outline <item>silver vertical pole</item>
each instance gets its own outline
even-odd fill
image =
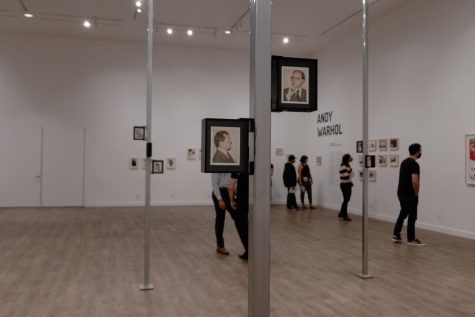
[[[40,178],[39,176],[40,184],[40,195],[39,206],[42,207],[43,207],[43,188],[44,180],[43,182],[44,172],[44,126],[41,126],[41,139],[40,158]]]
[[[362,0],[363,8],[362,36],[363,52],[363,153],[365,158],[368,154],[368,14],[369,0]],[[363,241],[362,246],[362,273],[357,275],[362,278],[369,278],[373,277],[368,274],[368,171],[366,167],[366,159],[365,159],[363,173],[363,220],[362,237]]]
[[[251,50],[250,63],[251,67],[250,76],[251,85],[250,90],[250,116],[255,119],[255,174],[253,178],[253,192],[250,208],[250,246],[249,269],[248,315],[252,317],[265,317],[270,315],[270,178],[269,173],[270,169],[271,137],[271,106],[270,102],[271,88],[271,0],[251,0]]]
[[[83,162],[82,188],[82,207],[85,207],[85,181],[86,175],[85,177],[86,171],[86,128],[84,128],[83,131]]]
[[[153,23],[154,17],[153,0],[148,0],[148,39],[147,70],[147,88],[146,92],[147,96],[146,100],[147,104],[147,112],[146,110],[147,122],[146,136],[147,144],[146,173],[145,196],[145,228],[144,241],[145,239],[144,248],[144,284],[140,284],[140,290],[151,290],[155,287],[149,282],[150,268],[150,195],[151,187],[150,189],[151,163],[151,134],[152,130],[151,123],[152,101],[153,54],[153,31],[154,27]]]

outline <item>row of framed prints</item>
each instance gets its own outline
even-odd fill
[[[393,167],[398,167],[399,165],[399,154],[377,154],[376,157],[376,162],[377,166],[382,167],[388,167],[386,166]],[[358,161],[359,167],[363,167],[364,162],[363,155],[359,153],[358,157]]]
[[[368,181],[372,182],[376,182],[377,178],[377,173],[376,169],[368,169]],[[363,181],[363,169],[360,168],[358,171],[359,180],[362,181]]]
[[[164,160],[152,160],[152,174],[158,174],[163,173],[164,169],[164,165],[167,170],[175,170],[176,168],[176,158],[168,158]],[[132,170],[139,170],[139,164],[144,171],[146,168],[146,159],[144,158],[131,157],[130,159],[129,157],[129,169]]]
[[[381,152],[394,151],[398,151],[399,149],[399,138],[385,138],[381,139],[378,139],[368,140],[368,151],[370,152],[374,152],[378,151]],[[356,152],[359,153],[363,153],[363,142],[364,141],[360,140],[356,142]]]

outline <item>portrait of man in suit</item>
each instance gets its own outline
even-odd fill
[[[232,142],[230,133],[224,130],[221,130],[214,134],[214,138],[213,140],[216,147],[216,151],[213,156],[212,161],[214,163],[236,163],[230,152],[232,148]]]
[[[298,69],[286,67],[283,67],[283,83],[282,87],[288,87],[283,89],[282,94],[282,101],[289,103],[308,103],[308,85],[306,81],[306,69]],[[289,74],[290,76],[290,82],[289,79]]]

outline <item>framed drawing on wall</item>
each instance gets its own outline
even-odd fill
[[[202,143],[203,155],[201,171],[205,173],[236,172],[247,173],[249,170],[249,153],[248,142],[250,127],[250,119],[215,119],[207,118],[202,120]]]
[[[398,151],[399,149],[399,139],[397,138],[390,138],[389,141],[389,145],[390,151]]]
[[[379,151],[380,151],[384,152],[388,150],[388,140],[386,139],[379,139],[378,141],[378,145]]]
[[[397,154],[389,154],[389,166],[394,167],[398,167],[399,165],[399,155]]]
[[[470,185],[475,185],[475,134],[468,134],[465,136],[466,168],[466,183]]]
[[[375,152],[376,150],[376,140],[368,140],[368,151],[371,152]]]
[[[378,165],[381,167],[386,167],[387,165],[387,161],[388,157],[387,154],[379,154],[378,157]]]
[[[363,141],[361,140],[357,141],[356,142],[356,152],[359,153],[363,153]]]
[[[162,160],[152,160],[152,174],[162,174],[164,170],[163,168],[164,164],[164,161]]]
[[[134,126],[133,131],[133,140],[145,140],[146,138],[146,127],[144,126]]]
[[[291,58],[279,56],[272,56],[272,74],[271,87],[272,111],[276,112],[287,111],[310,112],[317,110],[317,75],[318,61],[314,59]]]

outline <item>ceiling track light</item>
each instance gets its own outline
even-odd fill
[[[192,29],[188,29],[186,33],[187,33],[188,36],[192,36],[193,34],[193,30]]]
[[[173,29],[171,28],[167,28],[166,32],[168,32],[166,33],[170,35],[173,34]]]
[[[135,4],[137,8],[143,7],[142,6],[142,2],[140,1],[136,1]]]
[[[228,35],[230,35],[232,33],[231,30],[225,30],[224,33]]]
[[[25,12],[24,15],[24,17],[29,18],[29,19],[34,17],[34,15],[28,12]]]
[[[142,9],[141,8],[137,8],[136,12],[137,10],[137,13],[142,13]]]
[[[289,42],[289,38],[288,37],[284,37],[282,41],[283,41],[284,44],[288,44]]]
[[[86,20],[83,21],[83,26],[86,28],[90,28],[92,25],[90,21],[86,19]]]

